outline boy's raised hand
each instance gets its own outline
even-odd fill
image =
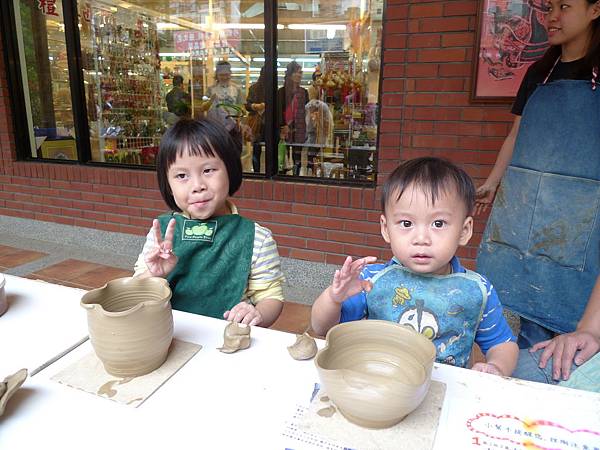
[[[335,271],[332,284],[329,289],[329,293],[332,300],[336,303],[340,304],[349,297],[357,294],[363,290],[369,292],[372,287],[372,283],[367,280],[361,280],[359,276],[364,267],[368,264],[376,261],[377,257],[365,257],[352,261],[352,257],[348,256],[345,261],[341,269]]]
[[[152,276],[163,277],[167,276],[175,267],[178,260],[177,256],[173,252],[173,242],[176,219],[171,219],[167,226],[164,239],[162,237],[159,221],[154,218],[152,227],[154,234],[156,244],[154,248],[145,255],[145,262]]]

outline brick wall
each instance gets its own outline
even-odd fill
[[[462,165],[479,183],[486,177],[512,121],[508,105],[473,104],[469,102],[478,0],[451,1],[387,0],[384,42],[384,64],[379,148],[378,185],[400,160],[427,155],[442,156]],[[134,234],[146,234],[152,218],[165,210],[153,172],[59,164],[15,162],[15,147],[3,56],[0,58],[0,214]],[[389,257],[389,253],[379,233],[379,189],[327,186],[266,180],[247,179],[236,196],[236,203],[246,216],[272,229],[275,235],[282,255],[301,259],[340,264],[346,255]],[[466,265],[472,266],[486,218],[476,218],[474,239],[459,253]]]

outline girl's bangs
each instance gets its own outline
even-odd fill
[[[212,157],[218,157],[211,143],[204,134],[197,133],[190,136],[180,144],[177,152],[177,156],[183,156],[186,152],[189,156]]]

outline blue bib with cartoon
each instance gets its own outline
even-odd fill
[[[368,318],[386,320],[409,325],[432,341],[436,347],[437,361],[466,368],[475,336],[487,299],[486,287],[480,276],[470,271],[441,276],[435,275],[417,274],[398,264],[392,264],[372,278],[373,288],[367,295]]]

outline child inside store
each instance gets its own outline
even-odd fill
[[[163,198],[172,211],[154,219],[145,244],[135,266],[135,276],[153,276],[167,278],[173,294],[171,302],[174,309],[251,325],[268,327],[277,319],[283,307],[282,284],[284,280],[276,244],[270,230],[240,215],[230,198],[241,186],[242,172],[239,147],[222,124],[206,119],[198,120],[180,119],[163,135],[156,161],[159,188]]]

